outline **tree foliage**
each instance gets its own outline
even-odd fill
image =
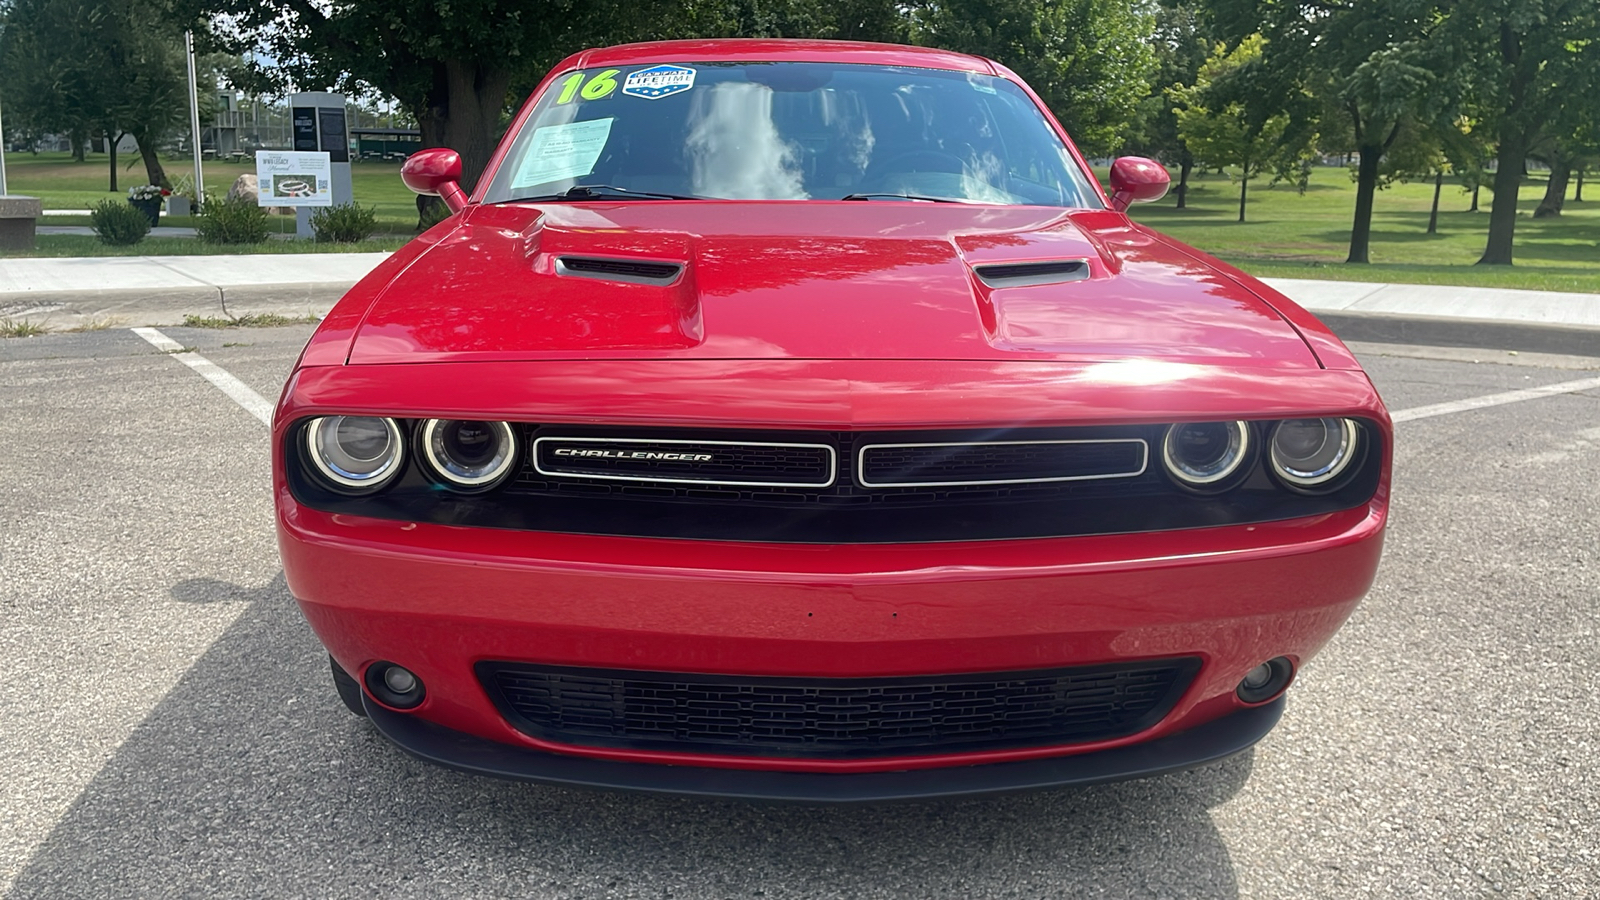
[[[1264,75],[1262,60],[1266,41],[1259,35],[1251,35],[1231,49],[1220,42],[1202,67],[1193,86],[1178,86],[1168,91],[1176,110],[1178,133],[1192,152],[1205,164],[1233,168],[1240,187],[1239,222],[1245,221],[1249,182],[1265,171],[1274,171],[1275,179],[1294,176],[1302,180],[1316,132],[1294,126],[1295,103],[1287,103],[1260,85]]]
[[[184,17],[217,25],[209,34],[213,46],[274,61],[238,76],[240,84],[266,92],[331,89],[353,94],[377,91],[397,98],[417,119],[425,146],[450,146],[462,154],[465,179],[470,185],[486,164],[512,105],[521,100],[555,62],[581,49],[638,40],[708,37],[804,37],[926,43],[986,55],[1016,69],[1046,98],[1079,140],[1094,150],[1111,150],[1146,90],[1154,56],[1146,43],[1152,17],[1119,0],[678,0],[545,0],[535,6],[516,0],[176,0]]]
[[[1593,118],[1596,92],[1600,90],[1600,4],[1594,0],[1454,0],[1441,24],[1441,34],[1463,64],[1459,70],[1464,90],[1464,111],[1495,137],[1497,160],[1488,238],[1480,264],[1511,265],[1518,196],[1525,161],[1544,139],[1582,127],[1583,120]]]
[[[1168,93],[1173,89],[1193,85],[1216,42],[1208,20],[1195,0],[1161,0],[1156,9],[1156,24],[1150,43],[1156,59],[1153,89],[1141,102],[1126,147],[1128,152],[1157,159],[1180,168],[1175,191],[1177,208],[1186,208],[1189,177],[1195,164],[1195,157],[1179,134],[1176,112]]]
[[[1122,143],[1124,131],[1135,116],[1156,69],[1156,54],[1148,42],[1156,17],[1123,0],[941,0],[920,4],[914,14],[916,43],[985,56],[1013,69],[1038,92],[1085,151],[1093,155],[1108,154]]]
[[[0,35],[0,91],[6,98],[8,123],[35,134],[54,132],[79,138],[102,133],[114,141],[124,132],[135,137],[151,184],[166,184],[166,177],[154,150],[185,121],[188,106],[187,77],[180,35],[156,8],[141,3],[101,0],[12,0],[5,8],[5,30]]]

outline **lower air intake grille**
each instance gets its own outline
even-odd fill
[[[510,723],[533,737],[570,745],[758,756],[853,758],[1040,746],[1103,740],[1133,734],[1155,725],[1172,707],[1200,667],[1198,659],[1184,658],[1039,671],[860,679],[815,679],[704,675],[550,667],[488,662],[478,664],[478,677]]]

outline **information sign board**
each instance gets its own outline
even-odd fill
[[[256,152],[256,161],[258,184],[258,205],[296,207],[333,206],[330,154],[326,152],[306,152],[262,150]]]

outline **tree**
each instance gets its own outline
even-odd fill
[[[534,5],[520,0],[340,0],[328,4],[311,0],[178,0],[178,16],[210,26],[207,43],[230,52],[262,54],[275,62],[239,76],[238,85],[261,94],[292,89],[333,89],[357,96],[372,90],[395,98],[416,118],[424,147],[449,146],[462,154],[464,186],[470,188],[485,166],[506,123],[504,114],[514,94],[525,95],[548,69],[566,55],[585,48],[638,40],[718,35],[895,38],[906,19],[893,0],[842,0],[828,5],[805,0],[546,0]]]
[[[1517,205],[1525,161],[1551,127],[1570,121],[1569,112],[1576,105],[1592,103],[1600,82],[1600,4],[1592,0],[1459,0],[1451,5],[1440,29],[1467,65],[1463,68],[1470,112],[1496,137],[1497,157],[1489,231],[1480,265],[1512,265]]]
[[[1173,88],[1193,84],[1215,41],[1197,5],[1189,0],[1161,0],[1156,10],[1156,25],[1150,41],[1158,62],[1152,90],[1141,102],[1128,150],[1135,154],[1156,158],[1179,168],[1179,176],[1174,190],[1177,208],[1186,208],[1188,182],[1196,161],[1194,155],[1178,133],[1177,119],[1168,91]]]
[[[1236,167],[1240,186],[1239,222],[1245,222],[1248,183],[1266,169],[1276,170],[1275,180],[1286,177],[1305,161],[1316,134],[1292,127],[1292,115],[1272,90],[1262,90],[1258,76],[1265,40],[1259,35],[1251,35],[1230,51],[1225,44],[1218,44],[1191,86],[1177,86],[1168,93],[1175,105],[1179,134],[1196,156],[1207,165]]]
[[[7,96],[8,108],[35,133],[50,131],[71,135],[75,142],[89,134],[104,134],[113,146],[123,132],[135,137],[151,184],[166,184],[166,177],[155,149],[187,115],[186,71],[176,32],[164,23],[158,11],[144,4],[103,0],[15,0],[7,10],[7,25],[0,39],[0,88]]]
[[[1038,92],[1085,152],[1094,155],[1110,153],[1122,143],[1124,131],[1137,114],[1140,98],[1147,95],[1157,59],[1148,42],[1155,20],[1140,5],[1114,0],[924,0],[914,5],[912,34],[916,43],[989,57],[1014,70]]]
[[[1376,191],[1382,187],[1384,158],[1408,130],[1421,128],[1422,120],[1445,111],[1452,100],[1442,95],[1436,71],[1448,69],[1447,61],[1428,39],[1436,17],[1432,0],[1352,0],[1336,3],[1283,3],[1272,0],[1208,0],[1219,21],[1233,24],[1235,32],[1250,24],[1268,39],[1263,66],[1281,81],[1297,83],[1322,101],[1321,107],[1330,123],[1340,118],[1351,142],[1339,149],[1356,151],[1356,198],[1347,263],[1369,263],[1371,224]]]
[[[1434,77],[1423,61],[1417,43],[1376,50],[1340,83],[1337,97],[1350,116],[1358,155],[1357,192],[1347,263],[1370,263],[1370,237],[1375,194],[1384,175],[1384,161],[1406,130],[1421,130],[1418,118],[1427,99],[1433,93]],[[1392,168],[1403,170],[1409,167],[1402,163]]]

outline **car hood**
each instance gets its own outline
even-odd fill
[[[414,260],[380,289],[355,335],[348,360],[354,364],[463,360],[604,359],[838,359],[1101,360],[1145,357],[1240,366],[1317,367],[1316,359],[1293,327],[1269,304],[1203,259],[1112,212],[889,202],[761,202],[712,201],[494,205],[474,208],[459,226]],[[986,266],[1053,262],[1068,270],[1078,260],[1079,271],[1007,279],[979,278]]]

